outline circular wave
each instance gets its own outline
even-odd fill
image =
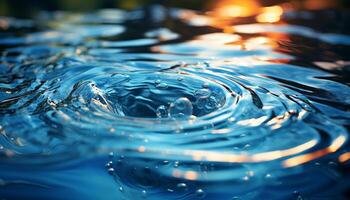
[[[187,38],[173,30],[153,27],[126,39],[121,34],[133,33],[134,28],[128,25],[125,13],[118,12],[116,19],[112,20],[101,12],[96,19],[90,17],[76,18],[66,26],[59,26],[53,30],[28,34],[23,37],[13,37],[0,40],[0,44],[10,46],[4,50],[1,60],[0,113],[1,148],[7,157],[53,156],[76,153],[82,156],[95,156],[112,152],[106,169],[120,185],[142,191],[139,195],[145,195],[146,189],[159,193],[156,188],[162,188],[161,192],[170,192],[174,198],[214,198],[215,193],[223,194],[233,186],[238,187],[234,192],[239,196],[251,199],[261,195],[273,198],[275,194],[265,194],[260,185],[286,181],[292,189],[294,182],[287,179],[293,177],[305,182],[308,192],[330,183],[327,178],[320,179],[318,183],[312,182],[302,174],[309,173],[321,174],[311,167],[302,170],[296,166],[311,165],[313,161],[325,158],[330,154],[338,153],[348,142],[348,132],[345,127],[349,116],[346,109],[350,100],[342,98],[350,95],[348,87],[340,83],[324,79],[331,74],[290,64],[278,64],[274,62],[262,61],[264,56],[270,59],[287,59],[291,57],[273,51],[269,46],[272,42],[255,47],[251,43],[268,40],[261,35],[257,38],[224,33],[214,34],[205,31]],[[89,25],[89,23],[99,23],[106,19],[110,25]],[[69,31],[75,24],[79,24],[77,33]],[[219,182],[228,184],[220,189],[214,186]],[[245,43],[246,49],[242,49],[237,43]]]

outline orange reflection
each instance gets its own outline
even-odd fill
[[[264,153],[260,153],[252,156],[253,160],[258,161],[256,162],[263,161],[268,161],[277,159],[288,156],[294,155],[302,152],[307,150],[311,148],[317,144],[317,140],[312,140],[308,142],[300,145],[296,147],[285,150],[275,151],[268,152]]]
[[[346,137],[342,135],[341,135],[333,141],[333,143],[328,147],[324,149],[319,150],[315,152],[302,155],[292,158],[288,159],[283,162],[283,166],[286,167],[293,167],[310,161],[321,157],[330,153],[332,153],[336,151],[345,143],[346,139]]]
[[[275,42],[269,38],[260,36],[261,37],[257,37],[251,38],[246,40],[244,44],[246,50],[261,49],[267,49],[277,47],[277,46],[276,42]]]
[[[339,6],[339,1],[333,0],[306,0],[303,5],[303,7],[307,9],[318,10],[323,9],[330,8],[334,7]]]
[[[4,30],[8,29],[9,27],[9,23],[7,19],[0,19],[0,28]]]
[[[192,171],[188,171],[184,174],[184,178],[190,180],[196,180],[198,176],[198,174],[196,172]]]
[[[198,173],[194,171],[185,171],[185,172],[178,170],[174,170],[172,174],[174,177],[179,178],[184,178],[188,180],[194,180],[198,179]]]
[[[138,147],[138,151],[141,153],[145,152],[146,150],[147,149],[143,146],[139,146],[141,147]]]
[[[268,23],[272,23],[280,21],[280,19],[283,13],[283,10],[281,6],[275,5],[277,6],[266,7],[262,8],[262,13],[257,16],[256,19],[259,22],[265,23],[264,22]]]
[[[243,0],[245,1],[237,0],[224,0],[220,1],[217,1],[215,5],[213,6],[214,10],[214,16],[219,17],[246,17],[251,16],[258,12],[260,7],[259,3],[255,0]]]
[[[338,159],[340,163],[341,162],[345,162],[349,160],[350,158],[350,152],[346,152],[346,153],[341,154]]]
[[[239,153],[220,152],[201,150],[165,150],[154,148],[148,148],[147,151],[149,153],[157,153],[161,152],[162,155],[171,156],[188,156],[191,160],[196,161],[222,162],[227,163],[251,163],[266,162],[275,160],[280,159],[298,154],[306,151],[312,148],[316,145],[318,141],[314,139],[307,142],[291,148],[287,149],[272,151],[265,152],[253,154],[249,154],[245,152]],[[336,152],[345,142],[347,138],[343,134],[334,140],[329,147],[310,153],[305,154],[290,158],[281,162],[284,167],[293,167],[307,162],[323,156],[328,154]],[[188,171],[184,172],[179,170],[174,170],[171,174],[175,177],[181,178],[185,178],[189,180],[194,180],[198,178],[198,173],[192,171]],[[350,159],[350,152],[344,154],[339,157],[340,162],[344,162]],[[145,152],[146,148],[142,146],[138,148],[138,152]]]
[[[198,161],[202,160],[214,162],[230,162],[234,163],[249,162],[256,162],[269,161],[289,156],[297,154],[307,150],[311,148],[317,144],[317,140],[312,140],[308,142],[292,148],[283,150],[266,152],[253,155],[249,155],[244,153],[242,154],[226,154],[213,152],[201,151],[185,151],[185,155],[191,156],[193,160]]]

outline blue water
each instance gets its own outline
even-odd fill
[[[349,149],[350,101],[349,74],[350,30],[347,24],[349,16],[339,11],[291,11],[283,14],[281,23],[258,23],[254,17],[224,21],[234,31],[228,32],[209,21],[217,18],[207,14],[190,10],[153,6],[130,11],[111,9],[88,13],[44,12],[32,19],[0,18],[0,134],[0,199],[212,199],[350,199]],[[323,26],[315,26],[321,18],[324,22]]]

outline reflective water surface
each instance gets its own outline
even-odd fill
[[[350,29],[346,22],[350,19],[349,13],[339,11],[299,11],[281,6],[261,7],[218,6],[208,13],[155,5],[130,11],[111,9],[88,13],[44,12],[33,19],[0,18],[0,134],[0,197],[6,199],[132,199],[344,199],[350,198],[349,163],[350,156],[349,139],[350,100],[349,75]]]

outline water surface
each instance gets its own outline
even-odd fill
[[[0,197],[6,199],[126,199],[344,199],[350,198],[349,165],[349,106],[350,102],[349,75],[350,29],[346,22],[350,19],[346,12],[329,10],[321,11],[284,10],[279,6],[264,8],[249,16],[223,16],[215,12],[201,12],[155,5],[130,11],[109,9],[88,13],[44,12],[32,19],[0,18],[0,125]]]

